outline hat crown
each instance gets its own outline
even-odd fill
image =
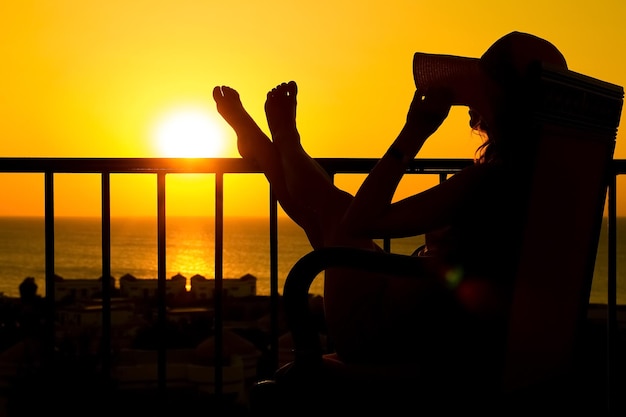
[[[481,66],[487,74],[496,79],[508,76],[520,77],[524,77],[529,67],[533,64],[539,62],[567,69],[567,64],[565,58],[561,53],[553,44],[542,38],[526,33],[514,31],[500,38],[490,46],[480,59]]]

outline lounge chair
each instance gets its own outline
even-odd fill
[[[453,378],[443,392],[440,387],[431,391],[411,385],[421,377],[410,370],[356,367],[338,362],[323,351],[309,310],[308,293],[312,281],[327,268],[339,266],[381,271],[391,274],[408,275],[415,269],[416,259],[405,255],[382,253],[346,248],[324,248],[305,255],[294,266],[286,278],[283,295],[285,312],[294,345],[294,361],[277,371],[275,378],[258,382],[252,391],[251,408],[254,414],[309,415],[369,412],[401,412],[418,415],[445,415],[456,412],[476,412],[480,415],[512,415],[589,410],[602,414],[597,402],[591,401],[594,386],[601,397],[606,391],[606,380],[591,381],[581,362],[582,342],[598,243],[604,213],[607,188],[612,172],[613,153],[623,100],[623,88],[574,72],[542,67],[536,77],[537,99],[534,115],[536,145],[530,182],[526,218],[515,275],[514,299],[509,319],[507,344],[500,366],[501,371],[491,390],[476,390],[466,384],[458,386]],[[610,403],[599,397],[601,407]]]

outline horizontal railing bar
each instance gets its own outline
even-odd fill
[[[250,173],[259,172],[258,168],[252,163],[241,158],[0,158],[0,172],[12,172],[16,173],[39,172],[72,173],[136,173],[140,172],[151,173],[167,172],[176,173],[213,173],[217,172]]]
[[[261,172],[255,163],[239,158],[23,158],[5,158],[0,158],[0,173],[29,173],[44,172],[67,173],[156,173],[160,172],[175,173],[255,173]],[[376,163],[379,158],[315,158],[330,174],[344,173],[367,173]],[[471,163],[472,159],[462,158],[449,159],[439,158],[415,159],[408,167],[409,172],[435,173],[454,172]]]
[[[46,172],[61,173],[116,173],[120,174],[129,173],[157,173],[161,172],[170,173],[261,173],[259,167],[254,163],[241,158],[55,158],[1,157],[0,162],[0,173],[42,173]],[[416,158],[408,165],[407,172],[442,174],[455,172],[472,163],[470,158]],[[314,158],[329,174],[361,174],[369,172],[379,159],[375,158]],[[626,174],[626,159],[613,159],[615,175]]]

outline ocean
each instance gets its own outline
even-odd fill
[[[8,296],[19,296],[18,285],[27,277],[35,278],[39,294],[43,295],[45,291],[44,224],[43,217],[0,217],[0,292]],[[224,227],[223,278],[238,278],[246,274],[257,276],[257,293],[261,295],[270,293],[269,223],[268,218],[225,218]],[[168,217],[166,221],[166,274],[168,278],[180,273],[189,279],[196,274],[214,278],[214,220],[210,217]],[[60,218],[55,219],[55,273],[66,279],[86,278],[97,279],[102,275],[101,223],[99,218]],[[126,273],[141,279],[153,279],[157,277],[157,218],[139,217],[117,217],[111,219],[111,273],[117,280]],[[280,293],[287,273],[297,260],[312,249],[303,231],[288,218],[278,218],[278,275]],[[602,231],[590,301],[596,303],[606,303],[607,245],[605,224]],[[626,264],[626,217],[618,219],[618,304],[626,304],[626,276],[624,268]],[[393,240],[392,251],[407,254],[423,243],[422,237]],[[311,292],[322,295],[323,280],[321,276],[312,283]]]

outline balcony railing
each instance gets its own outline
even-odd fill
[[[157,323],[163,330],[166,325],[166,215],[165,211],[166,175],[180,173],[213,174],[215,183],[215,296],[214,300],[215,320],[215,366],[216,398],[221,396],[223,345],[223,305],[222,292],[223,268],[224,176],[260,172],[256,166],[238,158],[179,159],[175,158],[0,158],[0,173],[39,173],[44,175],[45,268],[46,305],[50,308],[49,317],[55,317],[55,203],[54,183],[56,174],[99,174],[101,178],[102,260],[102,277],[111,277],[111,174],[156,174],[157,180],[157,262],[158,297],[157,310]],[[609,358],[615,353],[611,351],[617,330],[617,255],[616,232],[617,206],[617,177],[626,173],[626,160],[615,160],[613,174],[608,189],[606,210],[608,227],[608,258],[607,295],[606,299]],[[278,250],[278,205],[269,187],[270,287],[270,315],[271,319],[270,354],[273,367],[278,366],[278,311],[279,307]],[[442,180],[471,163],[470,159],[415,159],[407,169],[407,174],[436,175]],[[332,177],[338,174],[363,174],[369,172],[378,159],[371,158],[318,158],[317,160]],[[111,352],[111,289],[108,280],[102,279],[102,352]],[[157,359],[158,390],[165,393],[167,361],[165,343],[163,337],[159,344]],[[54,355],[54,326],[50,324],[47,335],[48,355]],[[112,365],[110,355],[104,354],[102,360],[103,375],[110,375]],[[0,201],[8,201],[0,189]],[[389,241],[384,241],[385,248],[390,249]]]

